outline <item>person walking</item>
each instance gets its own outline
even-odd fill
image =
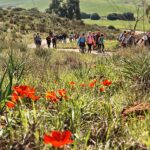
[[[34,38],[34,42],[36,46],[36,48],[40,48],[42,43],[42,40],[39,33],[38,32]]]
[[[105,49],[104,40],[104,34],[101,34],[98,40],[98,52],[103,52],[104,54],[104,47]]]
[[[94,39],[92,35],[91,31],[89,31],[87,38],[88,52],[91,53],[93,44],[94,43]]]
[[[79,38],[78,41],[79,50],[81,53],[85,53],[85,49],[86,43],[85,45],[86,40],[84,32]]]
[[[53,35],[52,40],[53,48],[55,48],[56,50],[57,46],[57,39],[56,35]]]
[[[49,35],[46,39],[48,48],[50,48],[51,42],[51,35],[49,33]]]

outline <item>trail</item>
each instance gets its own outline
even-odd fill
[[[98,55],[107,56],[111,56],[114,54],[111,52],[99,53],[96,51],[92,51],[91,54]],[[72,52],[80,53],[78,52],[80,52],[79,49],[56,49],[59,51]],[[42,43],[41,48],[48,49],[47,46],[46,40],[43,40]],[[33,44],[29,44],[28,47],[32,49],[35,49],[36,47],[34,43]],[[49,48],[52,48],[52,44],[51,47]]]

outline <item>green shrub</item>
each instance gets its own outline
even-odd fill
[[[139,92],[150,92],[150,57],[148,54],[146,57],[145,53],[143,56],[139,55],[141,56],[136,56],[129,59],[124,59],[123,64],[124,62],[124,68],[123,72],[126,78],[130,79],[131,81],[132,87],[133,89],[138,91]]]

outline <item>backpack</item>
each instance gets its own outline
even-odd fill
[[[93,37],[92,36],[89,36],[87,37],[87,42],[88,42],[88,44],[93,44]],[[90,42],[89,40],[91,40]],[[90,39],[91,38],[91,39]]]
[[[35,38],[35,42],[38,44],[41,44],[41,40],[40,36],[36,36]]]
[[[125,34],[121,33],[118,38],[118,41],[122,41],[122,39],[124,35]]]
[[[98,44],[103,44],[104,37],[103,39],[103,37],[99,37],[98,42]]]

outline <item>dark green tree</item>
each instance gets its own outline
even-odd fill
[[[79,19],[77,20],[81,19],[80,6],[80,1],[78,0],[52,0],[52,2],[49,7],[50,8],[45,11],[48,13],[54,13],[60,16],[61,17],[66,17],[70,19]]]
[[[61,6],[60,5],[62,0],[52,0],[51,4],[49,5],[49,9],[47,9],[48,14],[49,13],[53,13],[58,14],[59,12],[59,10]]]
[[[78,20],[82,19],[81,18],[80,5],[80,1],[78,0],[73,0],[75,1],[74,4],[75,2],[74,6],[76,6],[74,8],[75,18]]]

